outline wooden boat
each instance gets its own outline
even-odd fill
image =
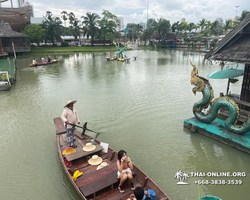
[[[0,5],[0,21],[8,22],[14,31],[21,32],[30,21],[32,13],[32,8],[33,7],[30,5],[25,6],[16,8],[10,7],[1,7]],[[3,2],[8,0],[1,0]]]
[[[55,59],[50,62],[41,63],[41,62],[36,64],[36,65],[31,64],[28,66],[33,67],[34,67],[46,65],[57,63],[59,60],[57,59]]]
[[[130,184],[126,181],[123,185],[124,193],[120,193],[118,189],[119,179],[117,179],[117,152],[109,146],[106,154],[102,151],[102,147],[97,139],[91,137],[76,130],[76,139],[75,144],[77,145],[76,152],[66,155],[62,155],[63,151],[67,148],[66,135],[65,128],[61,118],[55,118],[54,121],[56,132],[57,144],[59,156],[66,173],[74,187],[81,197],[85,200],[113,200],[122,199],[126,200],[133,192],[130,188]],[[156,194],[156,200],[171,200],[165,192],[149,177],[140,169],[135,165],[133,167],[134,185],[135,187],[140,186],[147,190],[149,189],[153,190]],[[101,169],[97,170],[97,165],[90,165],[87,160],[93,156],[93,155],[97,155],[102,158],[104,163],[105,161],[109,165]],[[96,147],[93,151],[85,152],[82,148],[86,145],[87,141],[92,140],[96,143]],[[73,175],[78,169],[80,173],[84,173],[74,181],[72,178]]]

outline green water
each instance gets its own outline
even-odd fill
[[[155,51],[126,51],[127,57],[138,56],[136,62],[132,59],[128,62],[106,61],[105,56],[112,56],[115,52],[88,54],[80,53],[69,55],[55,55],[60,61],[56,64],[34,68],[28,67],[34,57],[30,56],[17,57],[19,66],[16,83],[9,92],[1,92],[0,122],[1,126],[0,143],[1,148],[0,155],[0,175],[2,183],[0,189],[1,199],[12,200],[74,200],[80,199],[64,172],[57,155],[56,138],[53,118],[61,115],[64,106],[68,100],[77,100],[75,106],[78,111],[82,125],[86,120],[90,129],[101,132],[97,139],[105,142],[118,151],[122,149],[126,150],[132,161],[148,175],[169,195],[172,200],[192,200],[198,198],[198,186],[194,180],[212,180],[213,178],[204,177],[188,178],[189,185],[177,185],[178,180],[174,178],[177,171],[181,170],[187,173],[194,172],[243,172],[250,173],[249,164],[250,166],[249,155],[231,147],[199,134],[191,134],[189,130],[183,128],[183,120],[193,117],[192,108],[193,104],[202,98],[201,94],[194,95],[190,83],[190,74],[192,67],[189,63],[190,58],[197,67],[200,75],[205,77],[210,73],[219,69],[218,64],[211,65],[207,62],[203,63],[204,54],[200,53],[175,50]],[[214,195],[226,200],[249,199],[248,187],[250,180],[248,176],[232,178],[243,180],[243,185],[200,185],[201,195]],[[226,92],[227,80],[210,80],[217,98],[221,92]],[[239,93],[242,80],[241,76],[238,82],[230,86],[230,92]],[[219,177],[218,179],[232,179],[227,177]],[[36,56],[37,61],[43,56]],[[93,136],[96,134],[88,133]]]

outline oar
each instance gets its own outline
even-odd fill
[[[68,123],[69,124],[76,127],[81,128],[83,129],[82,135],[83,134],[85,133],[85,130],[87,130],[94,133],[99,134],[99,133],[94,131],[87,128],[87,122],[85,122],[85,123],[82,127],[74,124]]]

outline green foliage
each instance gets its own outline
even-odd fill
[[[103,10],[102,14],[103,16],[100,21],[99,19],[100,33],[100,39],[101,37],[104,42],[107,39],[105,38],[114,39],[113,35],[114,35],[116,31],[115,29],[120,23],[116,15],[114,15],[108,11],[107,10]]]
[[[61,42],[61,47],[68,47],[69,45],[69,43],[67,42]]]
[[[45,21],[43,21],[43,25],[42,25],[45,30],[46,28],[46,32],[45,41],[49,40],[54,46],[55,40],[60,41],[61,39],[62,29],[62,25],[61,27],[62,22],[59,17],[53,17],[53,14],[49,11],[47,11],[46,14],[45,18],[44,16]]]
[[[29,36],[28,38],[29,42],[33,43],[37,43],[39,45],[40,42],[42,42],[45,35],[46,30],[41,27],[43,26],[34,24],[30,24],[24,29],[23,33],[27,34]]]
[[[98,21],[100,18],[100,16],[99,15],[95,13],[87,12],[86,15],[81,17],[84,21],[82,22],[83,26],[83,34],[87,36],[87,38],[91,37],[91,46],[93,46],[93,42],[95,37],[99,34],[100,31],[98,27]]]

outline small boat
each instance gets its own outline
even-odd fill
[[[33,67],[34,67],[46,65],[57,63],[59,60],[57,59],[55,59],[50,62],[40,63],[42,62],[35,64],[37,65],[31,64],[28,66]]]
[[[75,143],[78,147],[70,150],[67,146],[65,128],[62,120],[59,118],[54,118],[54,122],[56,130],[57,146],[60,160],[68,177],[83,200],[110,200],[125,199],[129,198],[132,193],[129,183],[125,182],[123,185],[124,193],[120,193],[118,189],[119,179],[117,179],[117,156],[118,152],[106,145],[103,149],[102,142],[84,133],[77,130],[75,131],[76,139]],[[134,187],[140,186],[147,190],[153,190],[155,194],[155,198],[158,200],[171,200],[165,192],[149,177],[139,168],[133,164]],[[100,158],[102,162],[99,166],[95,165],[90,165],[89,162],[95,156]],[[90,140],[92,144],[95,144],[95,148],[91,151],[82,150],[88,146]],[[65,154],[65,150],[71,154]],[[73,153],[69,152],[71,151],[76,151]],[[102,168],[100,166],[106,166]],[[102,165],[102,163],[106,164]]]
[[[11,89],[11,82],[9,76],[8,71],[0,71],[0,90],[5,90],[7,91]]]

